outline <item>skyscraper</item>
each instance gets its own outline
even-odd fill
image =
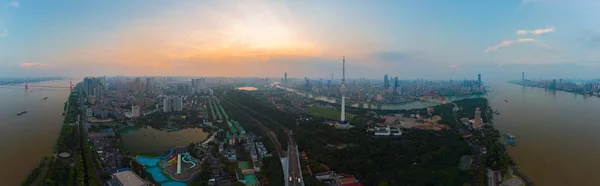
[[[141,81],[139,77],[137,77],[136,79],[135,77],[134,84],[134,88],[136,91],[140,91],[142,87],[141,86]]]
[[[525,81],[525,75],[523,71],[522,74],[522,81]]]
[[[307,98],[308,96],[308,95],[310,91],[310,83],[308,78],[306,76],[305,79],[305,93]]]
[[[399,87],[399,83],[397,75],[395,78],[394,76],[394,85],[393,89],[394,87],[394,92],[396,92],[398,87]]]
[[[150,91],[152,87],[152,83],[150,78],[147,78],[146,80],[146,84],[145,88],[146,90],[144,91],[149,92],[150,92]]]
[[[284,75],[283,84],[286,85],[287,83],[287,72],[285,72]]]
[[[389,81],[388,74],[385,74],[384,77],[384,83],[383,87],[384,89],[388,89],[390,86]]]
[[[477,83],[480,88],[482,86],[481,79],[481,74],[478,74],[478,82]]]

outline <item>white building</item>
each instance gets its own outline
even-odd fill
[[[171,111],[170,96],[169,98],[168,96],[164,98],[163,101],[163,112],[169,112]]]
[[[475,120],[473,124],[473,128],[477,129],[481,128],[482,124],[481,112],[480,108],[476,108],[475,112],[475,116],[474,120]]]
[[[113,182],[110,182],[120,186],[151,186],[152,184],[146,181],[141,178],[136,174],[129,170],[125,171],[119,172],[113,174],[112,177]]]
[[[183,105],[183,99],[182,97],[174,96],[168,96],[164,98],[163,103],[163,112],[169,112],[178,111],[182,111]]]
[[[182,111],[183,105],[183,99],[180,97],[172,97],[173,108],[172,108],[173,110],[171,111]]]
[[[140,115],[140,107],[138,106],[132,106],[131,112],[132,111],[131,117],[139,117]]]
[[[402,134],[402,130],[399,128],[390,128],[390,131],[391,135],[397,136],[401,136]]]
[[[388,126],[384,127],[376,127],[376,130],[374,134],[377,136],[389,136],[391,134],[390,127]]]

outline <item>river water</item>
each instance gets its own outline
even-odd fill
[[[47,88],[42,89],[30,87],[30,91],[25,91],[24,87],[12,87],[0,86],[0,177],[1,185],[20,185],[20,182],[36,167],[44,156],[51,156],[55,144],[61,127],[63,118],[62,113],[64,104],[69,94],[69,89]],[[36,85],[57,86],[68,87],[70,81],[49,81],[40,83],[29,83],[30,86]],[[29,112],[19,117],[15,114],[25,110]],[[43,100],[44,97],[50,97],[46,100]]]
[[[600,141],[600,121],[598,117],[600,113],[600,99],[596,97],[588,97],[562,91],[553,91],[540,88],[526,87],[505,83],[492,84],[495,91],[488,96],[491,106],[499,110],[500,115],[494,117],[494,126],[502,132],[510,132],[516,136],[516,147],[507,149],[518,165],[519,169],[527,175],[538,185],[576,185],[580,186],[587,185],[600,185],[600,176],[595,175],[600,169],[600,145],[595,144]]]

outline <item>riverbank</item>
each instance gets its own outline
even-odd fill
[[[78,96],[74,91],[69,96],[65,104],[66,105],[63,109],[64,116],[63,119],[62,128],[60,132],[53,151],[53,155],[49,156],[52,158],[45,157],[40,161],[40,165],[32,170],[28,176],[21,182],[21,185],[30,185],[34,183],[39,183],[42,179],[45,184],[53,184],[72,183],[76,172],[73,167],[68,165],[75,161],[73,156],[66,158],[58,158],[56,154],[63,152],[73,153],[75,144],[77,144],[76,137],[78,133],[72,122],[76,120],[75,118],[78,112],[78,104],[77,100]],[[72,172],[66,175],[62,174],[63,171]],[[79,171],[77,174],[81,174]]]
[[[503,81],[492,84],[496,91],[487,97],[490,101],[490,105],[502,114],[494,116],[494,127],[504,133],[510,133],[516,136],[515,141],[517,148],[507,148],[507,152],[518,164],[518,170],[526,174],[537,185],[565,185],[594,186],[600,184],[600,177],[594,175],[600,164],[597,156],[600,152],[600,147],[589,142],[600,141],[600,125],[597,125],[597,113],[600,113],[600,99],[593,98],[563,91],[548,91],[548,89],[523,86]]]
[[[519,81],[508,81],[508,83],[522,86],[527,87],[540,88],[548,90],[556,91],[560,91],[570,93],[587,96],[591,97],[595,96],[600,98],[600,94],[592,93],[588,93],[578,90],[571,90],[558,87],[557,88],[547,87],[546,86],[536,85],[526,84]]]

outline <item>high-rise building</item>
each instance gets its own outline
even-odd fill
[[[523,71],[522,74],[522,81],[525,81],[525,75]]]
[[[139,117],[140,115],[140,107],[138,106],[132,106],[132,110],[131,108],[132,112],[131,117]]]
[[[178,96],[168,96],[164,98],[163,103],[163,112],[167,112],[182,111],[183,105],[183,98]]]
[[[475,112],[475,116],[474,120],[475,120],[473,124],[473,128],[477,128],[475,129],[481,128],[482,122],[481,116],[481,112],[480,108],[476,108]]]
[[[358,91],[358,101],[364,101],[365,99],[364,90],[362,89]]]
[[[385,74],[384,77],[384,87],[383,85],[384,89],[388,89],[390,86],[389,81],[388,74]]]
[[[138,76],[136,79],[135,77],[134,83],[134,87],[135,91],[141,91],[142,87],[141,83],[142,85],[142,83],[140,78]]]
[[[173,111],[182,111],[183,105],[183,98],[179,97],[174,97],[172,98],[173,106]]]
[[[480,88],[482,85],[481,78],[481,74],[478,74],[478,82],[477,83]]]
[[[152,85],[151,78],[147,78],[146,81],[145,91],[148,92],[150,92],[152,88]]]
[[[399,86],[399,83],[397,75],[395,78],[394,76],[394,86],[393,89],[394,87],[394,92],[396,92]]]
[[[171,110],[170,97],[165,97],[163,101],[163,112],[170,112]]]
[[[318,91],[322,91],[321,90],[323,87],[323,82],[322,77],[317,83],[317,87]]]
[[[287,83],[287,72],[284,73],[283,84],[286,85],[287,85],[288,81]]]
[[[310,86],[310,82],[308,78],[306,76],[305,79],[305,93],[307,98],[310,91],[311,91],[310,88],[311,88]]]

